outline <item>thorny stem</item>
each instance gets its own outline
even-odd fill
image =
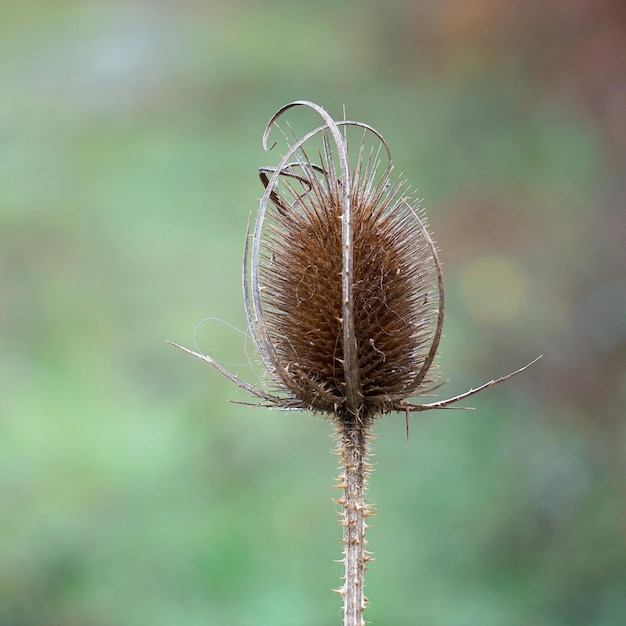
[[[337,424],[335,434],[338,441],[336,452],[341,459],[342,471],[338,477],[337,487],[343,489],[343,497],[336,501],[343,507],[340,515],[343,532],[343,557],[344,569],[343,584],[337,591],[343,597],[344,619],[344,626],[364,626],[363,613],[367,603],[363,588],[364,584],[365,564],[370,558],[366,548],[365,532],[367,527],[366,520],[372,513],[366,502],[365,493],[370,466],[367,460],[369,452],[368,447],[369,435],[361,420],[355,419],[348,421],[342,421]]]

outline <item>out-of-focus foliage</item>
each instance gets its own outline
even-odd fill
[[[166,337],[193,346],[195,326],[207,317],[220,318],[244,330],[239,277],[245,223],[261,192],[255,170],[267,160],[259,136],[268,117],[288,100],[306,98],[376,126],[388,140],[398,165],[422,196],[444,263],[448,308],[441,360],[448,395],[516,368],[542,352],[546,357],[521,377],[474,400],[477,411],[417,415],[406,442],[402,415],[380,421],[370,497],[378,509],[368,536],[376,557],[367,576],[368,620],[397,625],[617,626],[626,623],[626,501],[625,492],[626,336],[626,20],[620,0],[361,2],[176,2],[33,0],[0,5],[0,626],[140,626],[318,626],[338,623],[339,538],[333,502],[330,424],[307,414],[276,412],[227,403],[245,397],[209,369],[166,346]],[[197,330],[197,345],[248,377],[259,375],[244,335],[212,318]]]

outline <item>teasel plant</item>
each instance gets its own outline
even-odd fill
[[[269,120],[263,136],[263,149],[271,151],[270,134],[277,130],[287,147],[278,165],[259,168],[264,191],[254,225],[246,234],[243,264],[243,292],[249,332],[269,378],[267,389],[259,389],[227,370],[212,357],[172,343],[176,347],[210,364],[228,379],[256,398],[255,405],[287,410],[307,410],[327,416],[332,423],[341,467],[337,485],[343,492],[338,502],[343,533],[343,576],[338,591],[343,600],[344,626],[362,626],[367,599],[364,593],[364,576],[370,555],[366,548],[367,519],[373,512],[366,498],[372,423],[378,418],[397,411],[406,419],[407,437],[411,413],[447,408],[524,371],[538,359],[513,372],[448,399],[421,403],[416,401],[438,387],[435,362],[444,319],[444,293],[441,264],[423,212],[406,182],[394,176],[390,150],[382,134],[363,122],[346,120],[336,121],[321,107],[309,101],[294,101],[280,108]],[[320,119],[317,126],[299,137],[281,118],[295,107],[312,109]]]

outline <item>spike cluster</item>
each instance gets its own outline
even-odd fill
[[[249,280],[249,319],[259,351],[278,389],[286,395],[289,405],[324,412],[338,417],[357,416],[366,422],[376,415],[405,408],[402,402],[424,385],[433,383],[432,365],[441,332],[443,316],[443,294],[440,269],[434,245],[427,228],[404,184],[390,180],[392,168],[388,148],[382,137],[369,126],[349,121],[335,122],[323,110],[309,103],[322,116],[324,124],[301,139],[289,143],[287,153],[277,168],[263,168],[261,178],[266,187],[255,228]],[[358,142],[353,156],[347,148],[351,131]],[[284,108],[269,123],[267,134]],[[318,154],[314,163],[309,155]]]
[[[199,353],[171,342],[174,346],[212,365],[231,381],[263,401],[262,406],[309,409],[349,422],[354,418],[367,426],[375,416],[394,411],[409,412],[446,408],[524,371],[540,358],[511,373],[450,398],[420,405],[409,399],[420,395],[436,381],[433,366],[442,332],[444,313],[443,279],[437,253],[424,216],[404,183],[390,178],[393,168],[389,149],[382,135],[369,125],[349,120],[335,121],[324,109],[309,101],[295,101],[280,108],[269,121],[262,140],[266,150],[272,150],[268,137],[274,128],[281,131],[288,147],[278,166],[260,168],[260,177],[265,189],[253,229],[246,237],[243,278],[245,307],[252,338],[277,394],[257,388],[225,369],[209,355]],[[278,120],[293,107],[310,108],[318,114],[323,123],[300,138],[290,135],[278,125]],[[349,133],[356,142],[356,150],[349,150]]]

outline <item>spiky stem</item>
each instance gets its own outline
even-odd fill
[[[335,432],[338,442],[336,451],[341,460],[341,470],[337,487],[343,489],[343,497],[337,501],[342,507],[340,517],[343,528],[343,557],[344,569],[343,584],[337,591],[343,597],[344,619],[344,626],[364,626],[363,613],[367,603],[367,599],[364,594],[364,575],[366,568],[365,564],[370,558],[365,548],[366,544],[365,533],[367,527],[366,519],[372,512],[366,502],[365,493],[370,466],[368,462],[368,443],[369,435],[365,426],[358,420],[343,422],[338,423]]]

